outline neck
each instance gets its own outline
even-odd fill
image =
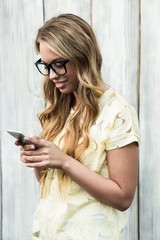
[[[75,101],[74,104],[73,109],[76,110],[77,110],[77,109],[79,106],[80,102],[80,98],[77,92],[74,92]]]
[[[101,84],[101,89],[103,93],[109,89],[109,86],[103,82]]]

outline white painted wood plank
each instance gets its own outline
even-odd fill
[[[138,51],[138,19],[139,15],[138,4],[138,0],[134,1],[130,1],[126,0],[120,1],[113,0],[103,1],[102,0],[100,5],[98,0],[93,0],[92,3],[93,8],[92,11],[92,20],[94,30],[95,29],[96,33],[102,53],[104,61],[103,66],[103,75],[106,82],[110,85],[114,87],[118,90],[128,99],[129,99],[134,106],[137,107],[137,91]]]
[[[17,148],[13,144],[13,140],[6,134],[6,130],[10,128],[18,129],[27,134],[38,133],[38,127],[36,122],[35,115],[42,106],[41,91],[39,83],[40,77],[34,69],[33,63],[36,59],[33,48],[34,37],[38,28],[42,23],[43,18],[41,1],[33,1],[29,2],[2,0],[0,4],[0,72],[1,109],[2,150],[1,157],[2,161],[3,179],[3,239],[30,239],[30,235],[32,214],[37,198],[37,186],[32,173],[19,164]],[[158,226],[158,222],[160,215],[159,172],[160,168],[158,148],[159,144],[159,129],[155,127],[158,126],[160,114],[158,97],[159,91],[159,71],[160,49],[159,44],[160,36],[157,30],[159,26],[160,18],[158,13],[160,9],[160,3],[156,0],[150,0],[146,1],[142,0],[142,48],[141,61],[142,65],[141,76],[141,109],[140,113],[142,138],[140,168],[140,233],[141,239],[149,240],[151,239],[156,240],[160,238],[160,232]],[[99,40],[104,58],[104,63],[103,74],[107,83],[114,87],[130,100],[133,105],[137,108],[137,90],[138,54],[138,1],[119,1],[112,0],[99,2],[95,0],[91,0],[93,8],[91,12],[89,11],[90,1],[71,1],[58,1],[55,8],[55,2],[51,1],[45,1],[45,15],[46,19],[63,12],[71,12],[79,15],[90,22],[90,15],[92,15],[92,22]],[[136,197],[130,212],[131,216],[129,226],[127,230],[126,240],[137,240],[137,220]],[[22,66],[22,62],[27,64]]]
[[[18,148],[14,146],[14,139],[6,133],[6,129],[12,129],[19,130],[29,135],[37,132],[38,126],[36,119],[34,116],[41,100],[39,81],[37,73],[34,69],[34,49],[33,45],[35,36],[37,29],[42,23],[43,9],[41,1],[23,1],[17,0],[13,1],[5,0],[0,2],[0,7],[1,11],[0,18],[0,38],[1,42],[0,49],[0,63],[1,67],[0,71],[1,89],[1,119],[2,141],[2,150],[1,155],[3,176],[2,174],[2,194],[3,213],[2,211],[3,240],[16,239],[21,239],[26,240],[31,239],[32,217],[37,200],[37,185],[31,169],[27,169],[20,163],[19,156],[19,152]]]
[[[0,131],[0,239],[2,239],[2,171],[1,156],[1,129]],[[1,101],[0,103],[0,110],[1,108]],[[0,125],[1,127],[1,123]]]
[[[141,3],[141,69],[140,96],[140,107],[141,129],[141,150],[140,173],[140,238],[147,240],[156,240],[160,239],[160,230],[159,226],[160,214],[160,154],[159,150],[160,142],[160,130],[159,126],[160,120],[160,100],[159,96],[160,92],[160,82],[159,84],[160,76],[160,33],[159,29],[160,23],[160,0],[142,0]]]
[[[138,109],[138,94],[137,90],[138,78],[138,55],[139,37],[138,39],[139,30],[138,26],[139,20],[139,6],[138,1],[130,1],[126,0],[120,1],[113,0],[103,1],[102,0],[100,5],[99,0],[92,0],[92,23],[98,39],[103,58],[103,77],[106,83],[110,85],[120,92],[121,94],[129,100],[136,109]],[[136,193],[132,206],[129,211],[129,223],[125,232],[125,240],[134,240],[138,239],[138,210],[137,206],[138,202],[138,196]]]
[[[90,21],[90,0],[80,0],[82,1],[76,0],[65,0],[65,3],[64,0],[58,0],[56,3],[56,8],[55,6],[55,2],[53,1],[51,1],[45,0],[45,19],[47,20],[53,17],[63,13],[70,13],[75,14],[83,18],[88,21]]]

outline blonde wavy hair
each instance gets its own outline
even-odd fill
[[[80,98],[80,105],[69,120],[68,128],[66,130],[65,134],[61,137],[60,142],[61,142],[60,147],[65,153],[81,162],[85,150],[89,145],[88,129],[91,127],[97,116],[99,111],[98,100],[102,94],[101,85],[102,82],[101,73],[102,58],[99,49],[94,33],[89,24],[78,16],[71,14],[62,14],[51,19],[44,24],[38,31],[35,43],[37,52],[39,52],[40,42],[44,43],[56,54],[72,63],[76,70],[79,83],[77,91]],[[61,132],[64,126],[72,108],[75,102],[75,98],[73,93],[67,94],[62,93],[57,89],[52,81],[50,81],[48,77],[45,77],[44,84],[44,96],[46,105],[44,111],[39,115],[39,119],[42,126],[42,132],[41,137],[51,141]],[[58,174],[60,190],[64,197],[69,191],[71,180],[62,170],[57,170]],[[46,174],[43,174],[43,181],[45,178]]]

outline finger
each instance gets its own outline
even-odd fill
[[[20,157],[21,162],[26,163],[27,163],[27,162],[24,157],[23,152],[22,154],[21,152]]]
[[[15,143],[16,146],[22,146],[23,145],[20,141],[16,140]]]
[[[23,145],[30,145],[31,143],[29,139],[31,139],[27,136],[25,136],[23,141]],[[32,137],[38,140],[40,138],[37,136]]]
[[[28,141],[28,140],[25,139],[25,144],[17,140],[15,141],[15,145],[18,146],[22,146],[23,147],[31,145],[32,145],[34,144],[30,144]],[[38,137],[37,138],[38,140]],[[29,148],[30,148],[30,147],[29,146]],[[31,146],[31,148],[32,148],[32,147]],[[34,146],[34,148],[35,148],[35,147]]]
[[[35,137],[25,137],[25,140],[33,144],[37,147],[40,148],[45,147],[49,147],[50,146],[50,142],[43,139],[42,139]]]
[[[25,164],[28,163],[27,161],[22,158],[20,158],[21,162]]]
[[[34,148],[35,149],[30,148],[31,149],[23,150],[22,150],[24,155],[27,156],[39,156],[43,154],[45,155],[45,154],[44,150],[43,152],[41,148],[38,149]]]
[[[24,145],[20,147],[20,150],[23,151],[35,150],[36,148],[34,144],[29,144],[31,145]]]
[[[23,155],[22,153],[22,157],[23,161],[30,162],[39,162],[47,160],[44,158],[44,156],[39,156],[41,155],[37,156],[31,156]]]
[[[33,162],[35,163],[31,162],[26,162],[25,165],[30,168],[44,168],[48,167],[48,164],[45,162],[35,162],[37,163]]]

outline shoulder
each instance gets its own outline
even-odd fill
[[[109,140],[107,140],[107,150],[117,148],[117,146],[123,146],[132,142],[135,141],[139,142],[140,137],[138,117],[136,111],[132,105],[123,97],[117,92],[111,88],[111,89],[107,90],[101,97],[99,101],[99,114],[96,122],[102,125],[104,131],[109,129]]]
[[[137,133],[139,132],[139,125],[137,113],[135,109],[125,98],[121,96],[118,92],[111,88],[109,88],[101,97],[99,100],[99,114],[97,118],[96,123],[99,123],[104,126],[105,129],[107,125],[111,130],[116,130],[116,132],[122,129],[127,131],[131,128],[134,128]]]
[[[118,93],[118,92],[111,88],[110,88],[100,97],[99,102],[99,108],[101,112],[105,107],[107,107],[116,111],[117,110],[118,110],[126,106],[129,106],[130,105],[128,101]]]
[[[117,117],[118,114],[127,114],[128,116],[137,118],[137,114],[135,108],[131,105],[129,101],[128,101],[116,91],[114,89],[110,88],[101,96],[101,97],[99,100],[99,117],[103,117],[105,116],[114,118]]]

